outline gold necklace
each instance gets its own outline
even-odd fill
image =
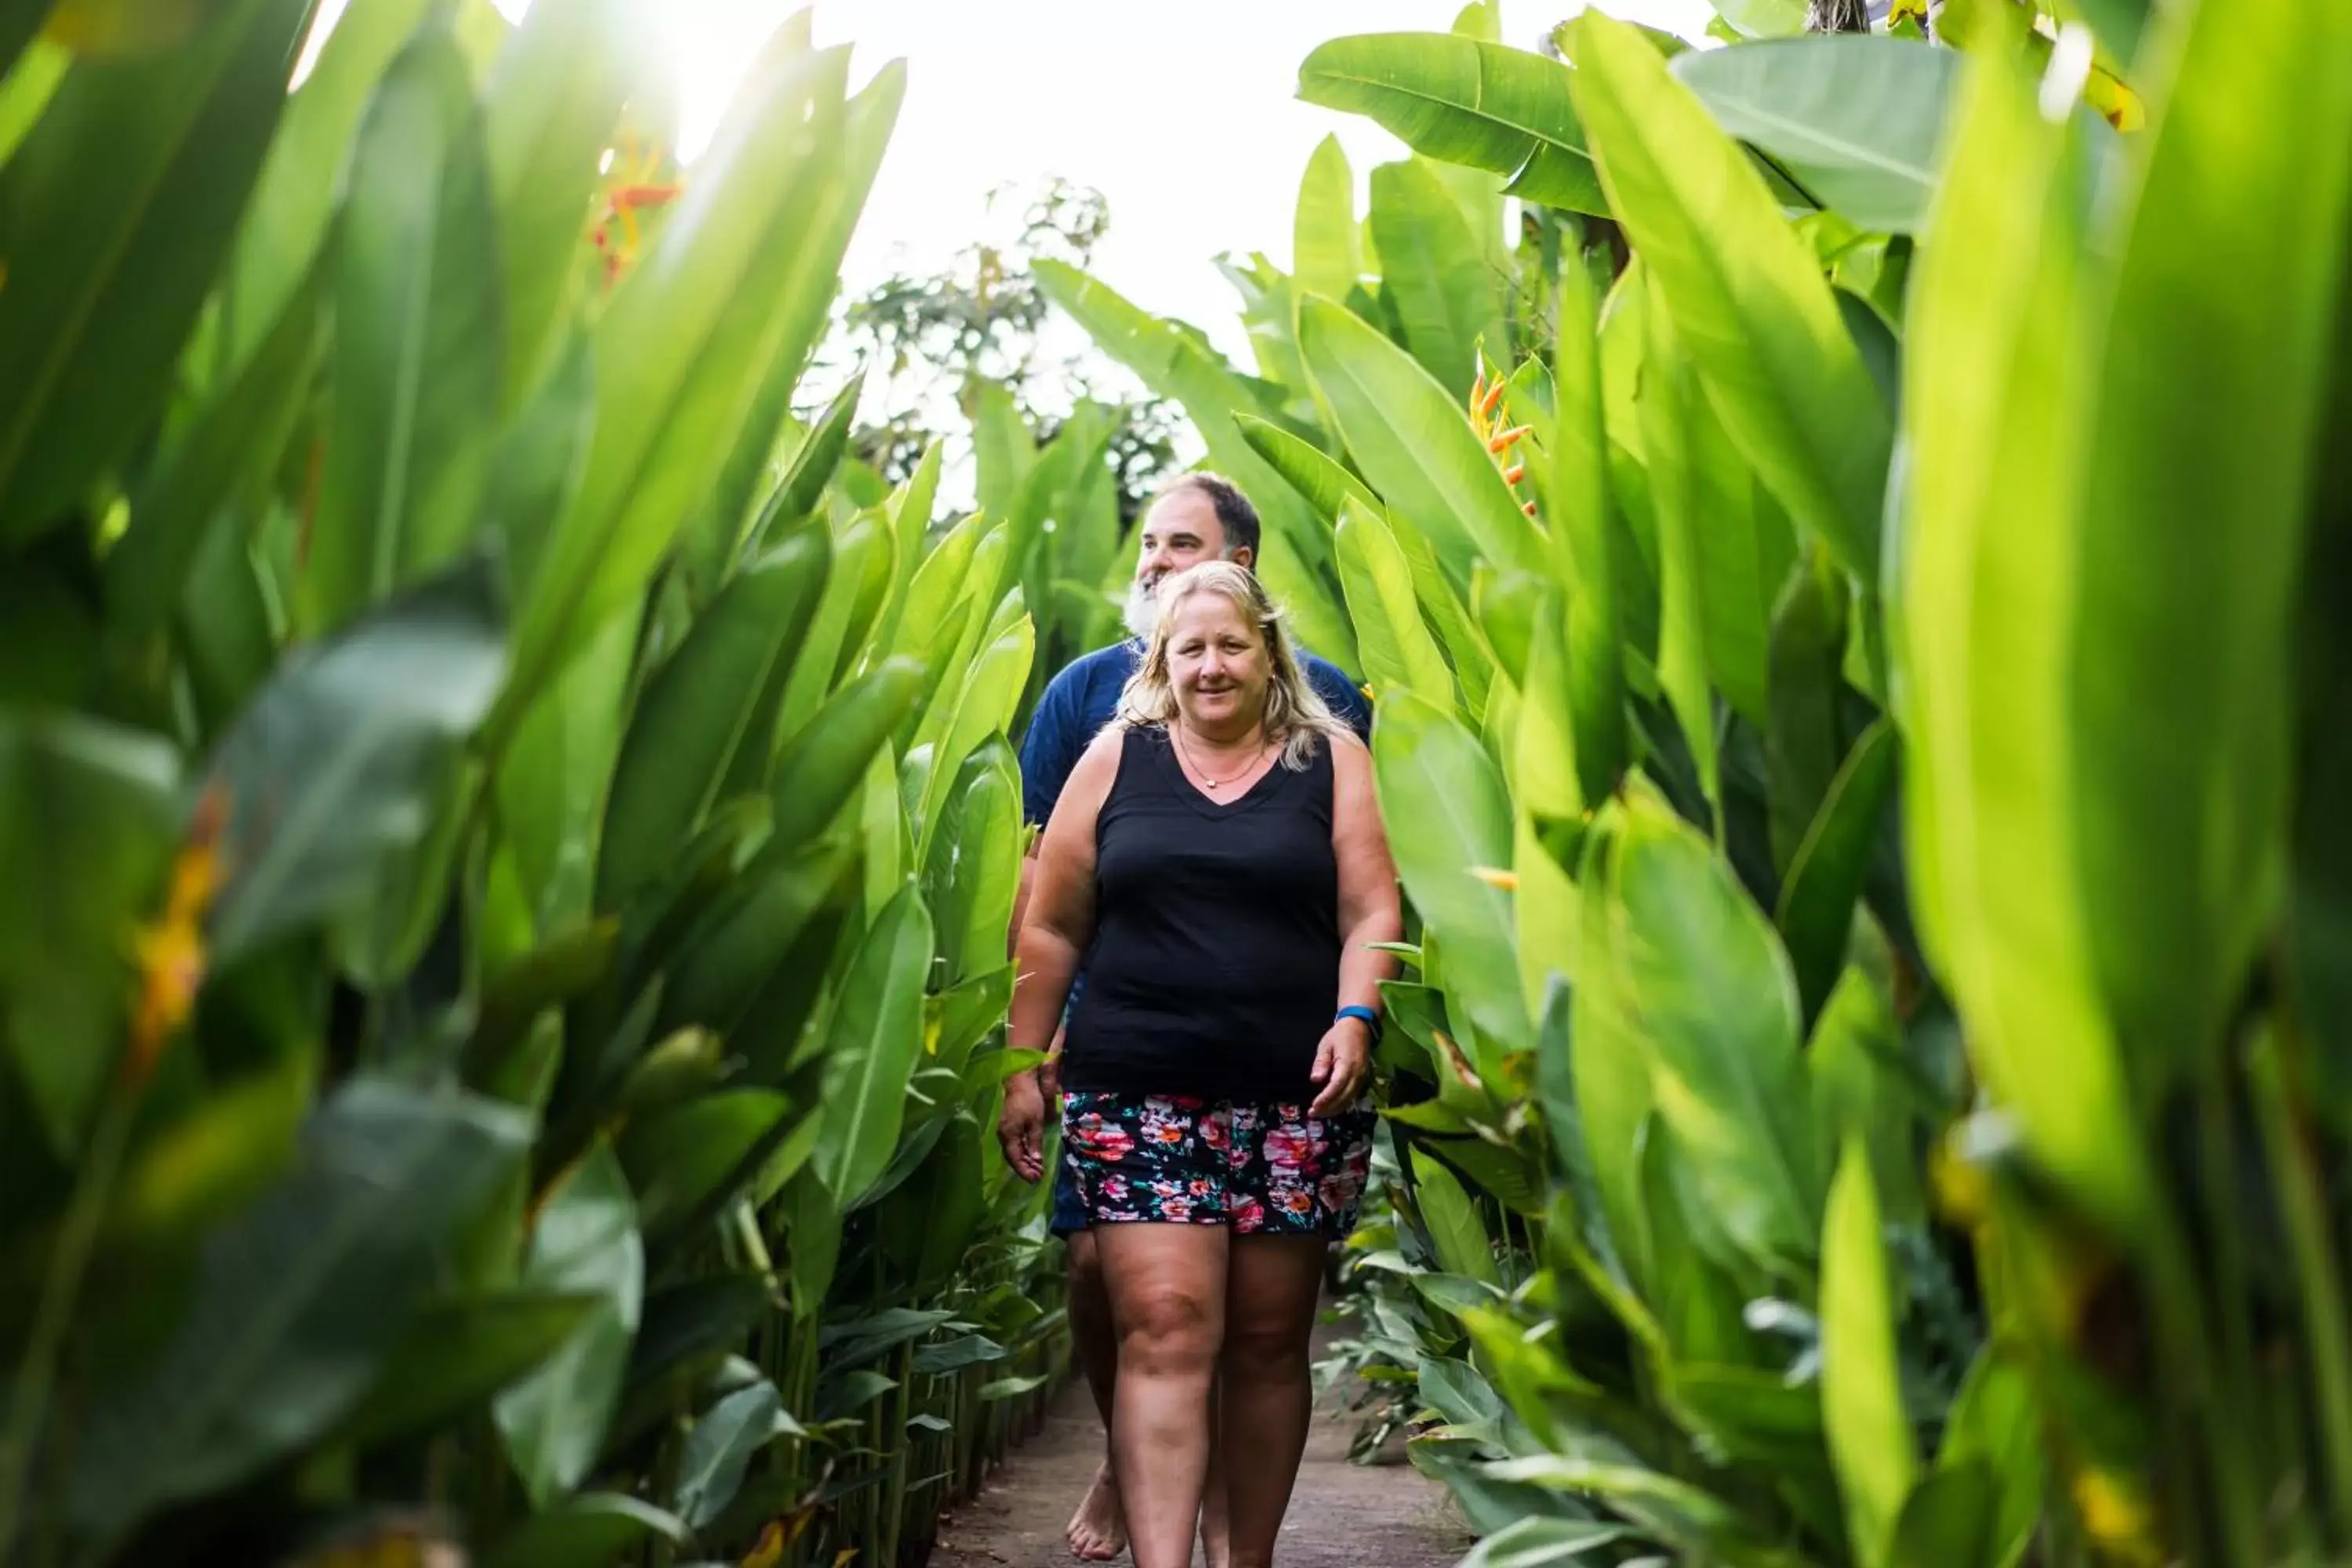
[[[1240,780],[1255,770],[1267,750],[1267,742],[1263,737],[1242,771],[1223,780],[1210,779],[1192,757],[1181,738],[1181,730],[1180,725],[1171,727],[1181,757],[1206,790],[1216,791]]]

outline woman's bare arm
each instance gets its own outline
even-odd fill
[[[1339,922],[1343,942],[1340,970],[1339,1005],[1381,1007],[1378,982],[1394,975],[1398,967],[1395,954],[1373,949],[1370,944],[1399,942],[1403,931],[1397,875],[1378,806],[1369,751],[1352,736],[1334,742],[1333,841],[1339,878]]]
[[[1008,1028],[1008,1045],[1014,1048],[1045,1049],[1053,1039],[1076,970],[1093,933],[1096,830],[1099,811],[1117,775],[1123,734],[1116,731],[1097,738],[1074,769],[1041,838],[1017,943],[1016,984]]]
[[[1377,805],[1370,754],[1351,735],[1333,742],[1333,845],[1338,871],[1338,922],[1342,941],[1339,982],[1339,1005],[1381,1010],[1380,982],[1396,973],[1397,957],[1372,945],[1397,941],[1402,934],[1402,907],[1395,871]],[[1371,1033],[1359,1019],[1336,1019],[1318,1051],[1314,1077],[1320,1089],[1310,1113],[1328,1115],[1352,1104],[1369,1076]]]
[[[1057,1049],[1059,1019],[1077,967],[1093,933],[1095,844],[1098,813],[1116,776],[1124,735],[1115,732],[1097,739],[1073,770],[1040,841],[1018,936],[1015,988],[1006,1036],[1010,1048]],[[1034,1068],[1007,1079],[999,1112],[998,1135],[1010,1167],[1025,1181],[1037,1182],[1044,1172],[1042,1152],[1047,1110],[1044,1085]]]

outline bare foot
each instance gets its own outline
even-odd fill
[[[1118,1489],[1109,1460],[1105,1459],[1065,1532],[1074,1556],[1081,1561],[1108,1562],[1118,1558],[1128,1547],[1128,1536]]]

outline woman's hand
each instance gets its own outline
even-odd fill
[[[1339,1115],[1353,1106],[1368,1079],[1371,1045],[1370,1028],[1360,1019],[1350,1017],[1336,1021],[1320,1041],[1310,1079],[1321,1088],[1307,1114],[1319,1118]]]
[[[1034,1184],[1043,1172],[1042,1142],[1046,1101],[1035,1073],[1024,1073],[1007,1080],[997,1133],[1009,1165],[1023,1180]]]
[[[1047,1049],[1046,1058],[1037,1069],[1037,1076],[1044,1097],[1049,1104],[1059,1103],[1061,1063],[1066,1037],[1066,1027],[1057,1027],[1054,1039]]]

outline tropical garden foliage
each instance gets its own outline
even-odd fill
[[[2326,1562],[2352,1552],[2352,849],[2336,808],[2352,784],[2352,9],[2238,0],[1897,0],[1883,36],[1802,38],[1803,0],[1721,0],[1718,50],[1586,15],[1522,51],[1479,3],[1449,33],[1339,38],[1301,66],[1303,97],[1385,124],[1414,151],[1358,185],[1336,142],[1305,171],[1288,268],[1229,258],[1253,367],[1068,265],[1036,263],[1039,288],[1196,428],[1266,517],[1265,570],[1309,643],[1376,692],[1375,763],[1414,919],[1384,1049],[1389,1200],[1350,1246],[1355,1363],[1485,1536],[1474,1561],[1890,1565]],[[1023,844],[1010,736],[1052,668],[1109,636],[1120,560],[1117,410],[1084,404],[1050,431],[982,383],[971,396],[979,513],[937,518],[938,450],[885,476],[851,456],[856,398],[809,380],[846,247],[904,89],[787,22],[757,60],[709,153],[681,173],[625,0],[539,0],[514,31],[479,2],[355,0],[290,95],[310,0],[0,0],[0,1560],[35,1563],[414,1561],[450,1545],[488,1563],[920,1562],[936,1517],[1030,1417],[1066,1339],[1042,1205],[994,1151],[1009,916]]]
[[[939,1513],[1029,1419],[1066,1352],[1040,1191],[1010,1178],[992,1137],[1010,976],[1005,936],[1024,842],[1009,731],[1078,540],[1072,457],[991,460],[992,519],[936,520],[937,449],[894,489],[845,457],[856,394],[791,417],[905,87],[896,62],[854,87],[847,49],[813,47],[805,14],[782,26],[753,65],[709,150],[681,176],[631,3],[540,0],[515,30],[482,4],[354,0],[289,96],[310,0],[208,0],[169,5],[6,0],[0,9],[0,858],[10,889],[0,933],[0,1558],[13,1563],[476,1561],[544,1568],[618,1561],[920,1562]]]
[[[1233,262],[1254,369],[1072,270],[1045,269],[1055,299],[1201,430],[1212,459],[1261,499],[1270,574],[1309,645],[1362,671],[1377,699],[1375,768],[1415,923],[1384,1049],[1395,1212],[1354,1238],[1358,1367],[1405,1395],[1412,1462],[1448,1483],[1486,1539],[1472,1562],[1947,1564],[2332,1562],[2352,1548],[2352,1373],[2347,1331],[2346,768],[2352,533],[2352,11],[2230,0],[1900,3],[1882,35],[1804,38],[1799,0],[1718,0],[1729,47],[1707,51],[1588,12],[1534,51],[1504,47],[1493,7],[1472,5],[1451,33],[1340,37],[1303,62],[1301,97],[1380,121],[1415,154],[1370,171],[1369,212],[1335,141],[1305,171],[1288,269]]]

